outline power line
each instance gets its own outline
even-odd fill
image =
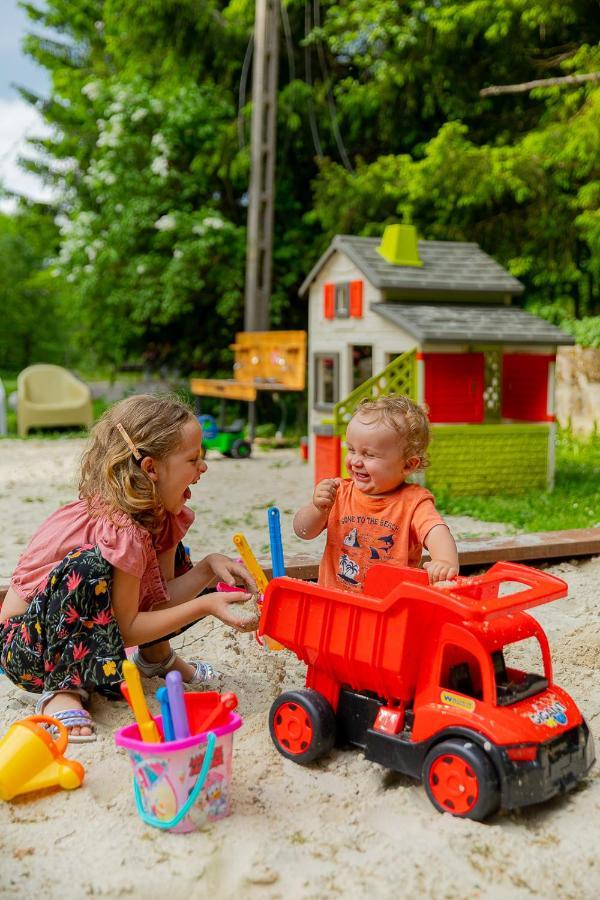
[[[252,30],[247,46],[240,75],[240,80],[238,94],[238,111],[237,122],[238,142],[241,149],[245,146],[244,122],[243,118],[242,111],[246,104],[246,96],[248,80],[248,75],[252,58],[254,45],[254,33]]]
[[[289,76],[289,81],[291,82],[295,80],[295,70],[294,51],[292,39],[290,23],[285,2],[285,0],[281,1],[280,6],[283,28],[286,44],[286,48],[288,60]]]
[[[311,89],[310,95],[308,99],[308,111],[309,121],[313,143],[317,157],[322,158],[323,153],[319,136],[315,113],[313,97],[312,91],[313,87],[312,80],[312,66],[310,49],[310,45],[306,43],[304,48],[305,68],[305,76],[306,82]],[[305,0],[305,40],[308,39],[311,29],[311,13],[309,0]]]
[[[318,55],[326,90],[327,101],[334,137],[340,156],[345,167],[349,172],[355,173],[346,150],[339,128],[337,113],[334,97],[330,87],[331,81],[330,74],[327,66],[323,44],[322,40],[319,38],[317,45],[317,55]],[[320,28],[320,4],[319,0],[313,0],[313,16],[315,28]]]

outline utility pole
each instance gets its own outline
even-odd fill
[[[244,327],[246,331],[263,331],[269,329],[269,307],[271,291],[275,174],[278,53],[279,0],[256,0],[252,96],[251,143],[251,164],[247,229],[247,244]]]

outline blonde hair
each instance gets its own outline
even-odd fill
[[[108,409],[92,429],[88,445],[82,457],[78,496],[87,500],[90,514],[100,514],[95,508],[94,500],[99,497],[105,510],[111,513],[122,512],[153,534],[160,529],[165,513],[154,483],[142,469],[117,427],[120,422],[142,457],[148,456],[161,461],[182,444],[182,428],[195,417],[190,407],[177,397],[142,394],[124,399]]]
[[[361,401],[353,414],[352,418],[365,413],[373,414],[373,420],[378,423],[382,422],[396,431],[406,439],[405,454],[406,459],[416,456],[420,459],[416,471],[426,468],[429,464],[427,450],[430,440],[430,432],[426,409],[418,405],[406,396],[402,395],[395,396],[381,396],[373,400],[366,398]]]

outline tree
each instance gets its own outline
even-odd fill
[[[2,326],[0,330],[0,364],[3,369],[19,370],[35,362],[52,362],[63,365],[70,364],[68,349],[69,318],[66,310],[59,280],[55,278],[48,264],[58,249],[58,233],[52,217],[44,207],[33,203],[22,206],[17,215],[0,215],[0,267],[2,274],[0,285],[0,308],[2,312]]]

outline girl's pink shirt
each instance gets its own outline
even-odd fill
[[[101,514],[101,503],[98,516],[90,515],[87,500],[79,499],[58,509],[35,532],[28,546],[19,559],[10,584],[23,599],[30,600],[36,592],[44,587],[49,573],[68,553],[76,548],[97,546],[103,558],[113,566],[141,580],[139,610],[147,610],[157,603],[169,600],[166,583],[159,566],[157,555],[175,547],[187,532],[195,517],[194,512],[186,506],[178,515],[168,514],[161,532],[153,538],[151,534],[123,513]]]

